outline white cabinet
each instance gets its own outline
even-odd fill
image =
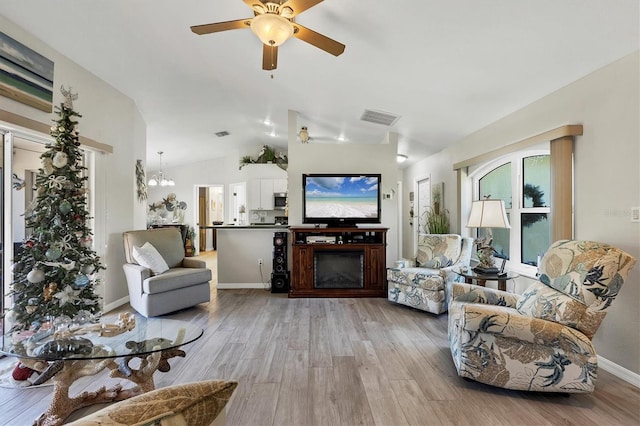
[[[249,210],[274,210],[274,179],[255,179],[250,181],[249,180],[248,191],[248,202]]]
[[[287,192],[288,184],[288,180],[286,179],[274,179],[273,181],[273,185],[274,193],[285,193]]]

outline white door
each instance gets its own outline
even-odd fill
[[[417,218],[413,221],[417,228],[415,234],[425,233],[425,219],[427,210],[431,207],[431,186],[429,177],[417,182],[417,194],[416,198],[417,202],[416,209]],[[417,237],[416,239],[416,247],[417,245]]]

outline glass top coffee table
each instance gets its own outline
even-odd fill
[[[0,353],[19,358],[24,365],[41,373],[33,384],[41,384],[52,378],[54,385],[53,399],[48,409],[36,420],[35,424],[59,425],[76,409],[93,404],[122,400],[155,389],[153,374],[157,371],[166,372],[170,370],[169,359],[178,356],[183,357],[187,354],[179,348],[198,339],[203,335],[203,329],[188,322],[161,318],[146,318],[142,316],[127,313],[122,315],[112,324],[105,323],[89,324],[67,328],[58,328],[55,334],[52,330],[35,333],[12,333],[2,336]],[[120,384],[110,389],[101,388],[94,392],[85,392],[73,397],[69,396],[69,388],[74,382],[82,377],[94,375],[107,368],[111,369],[110,377],[125,379],[135,384],[134,388],[124,389]]]

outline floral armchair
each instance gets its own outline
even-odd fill
[[[465,284],[453,284],[452,299],[449,309],[449,337],[451,352],[458,375],[488,384],[510,389],[547,392],[584,393],[594,391],[597,375],[597,356],[591,341],[635,262],[633,257],[621,250],[606,244],[588,241],[563,240],[554,243],[543,257],[540,267],[540,281],[533,284],[520,296],[506,292]]]
[[[454,234],[420,234],[418,242],[418,250],[416,259],[417,267],[387,268],[388,292],[388,299],[393,302],[409,306],[432,313],[439,314],[447,310],[447,288],[452,282],[461,278],[453,270],[462,267],[469,267],[473,239]]]

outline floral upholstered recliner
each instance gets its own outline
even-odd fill
[[[417,267],[393,268],[387,268],[388,292],[388,300],[429,312],[439,314],[447,310],[447,287],[454,281],[461,278],[453,270],[464,266],[468,267],[470,262],[473,239],[454,234],[420,234],[418,242],[418,251],[416,259]]]
[[[540,267],[540,281],[533,284],[520,296],[496,290],[465,284],[454,284],[452,288],[452,301],[449,308],[449,336],[451,352],[458,375],[495,386],[519,390],[570,393],[585,393],[594,391],[597,375],[597,356],[591,341],[635,262],[633,257],[621,250],[606,244],[588,241],[563,240],[554,243],[543,257]]]

